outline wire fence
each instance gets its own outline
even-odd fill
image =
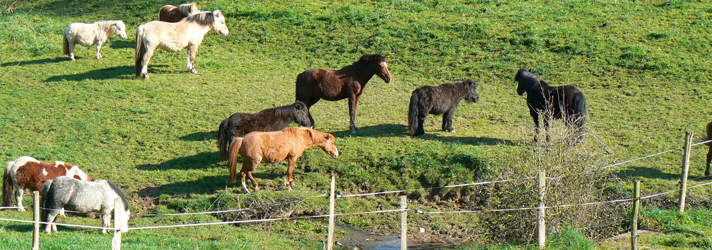
[[[410,211],[414,211],[419,214],[443,214],[466,213],[502,212],[532,210],[542,208],[549,209],[599,205],[604,204],[630,202],[634,201],[634,198],[625,198],[612,200],[572,204],[564,204],[540,207],[542,206],[475,210],[431,211],[426,211],[406,208],[402,209],[379,210],[350,213],[337,213],[333,216],[346,216],[387,213]],[[214,225],[268,222],[288,220],[315,219],[329,217],[329,213],[319,215],[287,217],[244,220],[182,224],[150,226],[136,227],[129,227],[128,230],[139,230],[169,228],[203,226]],[[428,187],[409,189],[339,195],[338,198],[358,197],[380,195],[397,194],[415,191],[482,185],[516,181],[530,180],[538,177],[526,177],[522,178],[457,184],[434,187]],[[238,208],[238,209],[177,213],[151,214],[146,214],[146,216],[169,216],[211,214],[246,211],[254,208]],[[675,148],[612,164],[594,169],[597,170],[609,168],[675,151],[682,148]],[[112,227],[91,226],[76,224],[60,223],[53,222],[52,224],[61,226],[92,229],[99,229],[116,230]],[[309,199],[323,197],[327,194],[323,194],[287,202],[275,203],[263,205],[263,207],[275,206],[276,205],[302,202]],[[678,192],[681,190],[672,190],[670,191],[652,194],[640,197],[641,200],[650,199],[656,197]],[[0,218],[0,221],[8,221],[33,224],[38,222],[27,220],[7,218]],[[690,186],[689,185],[688,189],[711,185],[712,181]],[[80,213],[75,211],[60,209],[40,208],[44,210],[62,210],[63,212]],[[711,142],[712,140],[707,140],[690,145],[695,146]],[[0,209],[15,209],[20,208],[17,206],[7,206]],[[558,176],[556,177],[547,177],[547,179],[558,179],[564,176]],[[39,222],[39,224],[45,225],[49,222]]]

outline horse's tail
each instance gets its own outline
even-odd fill
[[[69,44],[68,39],[66,33],[66,31],[63,31],[63,53],[65,56],[69,56],[70,52],[69,51]]]
[[[583,93],[577,93],[574,97],[573,103],[574,105],[574,116],[575,120],[574,123],[576,131],[577,136],[581,136],[584,132],[584,128],[586,120],[587,112],[587,105],[585,97]]]
[[[52,206],[50,206],[50,203],[54,203],[54,196],[53,194],[49,194],[53,180],[48,180],[44,182],[43,187],[40,194],[40,206],[45,209],[41,209],[41,214],[40,218],[42,222],[48,222],[47,216],[50,210],[48,209]]]
[[[226,160],[228,155],[227,151],[228,143],[228,128],[229,118],[223,120],[219,126],[218,135],[218,140],[219,156],[221,161],[222,161]]]
[[[13,205],[13,185],[11,176],[10,172],[13,165],[14,165],[15,161],[10,161],[12,162],[9,162],[4,172],[3,181],[3,206],[9,207]]]
[[[237,182],[237,178],[236,169],[237,160],[243,139],[242,137],[235,137],[230,144],[229,153],[228,163],[229,169],[230,181],[231,183],[235,183]]]
[[[413,93],[410,100],[408,115],[408,125],[409,133],[412,135],[416,132],[418,124],[418,111],[419,113],[418,104],[418,99],[417,94]]]
[[[146,50],[144,46],[142,37],[143,33],[143,25],[140,25],[137,30],[136,39],[136,61],[135,63],[136,71],[135,73],[137,77],[140,76],[143,65],[144,58]]]

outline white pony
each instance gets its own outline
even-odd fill
[[[228,35],[229,31],[226,25],[224,15],[218,10],[212,12],[207,11],[187,16],[176,23],[172,23],[159,21],[153,21],[140,25],[137,30],[136,41],[136,76],[142,76],[146,79],[148,79],[147,65],[156,48],[160,48],[167,51],[176,52],[188,47],[188,56],[186,69],[193,73],[197,73],[195,66],[195,57],[198,47],[202,41],[205,34],[212,29],[224,36]]]
[[[123,39],[127,38],[126,28],[124,23],[120,20],[116,21],[112,20],[113,21],[101,21],[89,24],[83,23],[73,23],[64,29],[63,34],[64,35],[63,42],[63,51],[64,55],[68,56],[71,60],[75,61],[73,50],[76,44],[79,44],[85,46],[89,46],[96,45],[96,58],[98,59],[102,57],[100,53],[101,47],[109,37],[114,34],[118,35]]]
[[[83,213],[98,212],[102,213],[103,227],[102,233],[107,233],[107,229],[110,225],[111,213],[114,209],[124,209],[124,213],[119,213],[124,218],[114,218],[115,224],[118,224],[121,232],[128,232],[128,221],[130,217],[129,203],[121,189],[113,183],[106,180],[84,181],[62,176],[50,181],[45,182],[42,189],[40,203],[43,209],[41,213],[41,221],[47,222],[46,231],[49,235],[53,231],[57,231],[54,221],[57,215],[63,213],[64,209]],[[120,198],[124,206],[120,207],[115,207],[115,199]]]

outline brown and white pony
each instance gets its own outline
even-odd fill
[[[212,29],[224,36],[228,35],[229,31],[226,25],[224,15],[218,10],[212,12],[208,11],[190,15],[176,23],[171,23],[159,21],[152,21],[141,25],[137,28],[136,47],[136,76],[142,76],[148,80],[147,65],[156,48],[160,48],[167,51],[176,52],[188,48],[187,70],[193,73],[197,73],[195,66],[195,57],[198,47],[202,41],[205,34]]]
[[[166,5],[161,8],[159,12],[159,20],[167,22],[177,22],[189,15],[194,14],[200,12],[196,3],[186,3],[178,6],[178,7],[171,5]]]
[[[19,211],[25,211],[22,202],[22,197],[24,193],[26,187],[32,191],[41,191],[45,181],[54,179],[59,176],[66,176],[75,178],[80,180],[91,181],[92,179],[76,166],[59,161],[52,163],[42,162],[32,157],[26,156],[22,156],[13,161],[10,161],[6,167],[3,179],[3,206],[12,206],[13,201],[12,197],[13,189]]]
[[[269,163],[277,163],[287,159],[289,162],[288,172],[285,184],[290,191],[294,182],[293,177],[294,165],[306,149],[312,148],[317,146],[336,159],[339,153],[335,145],[335,138],[332,134],[320,132],[314,129],[299,127],[288,127],[280,131],[270,132],[252,132],[243,137],[235,137],[230,145],[228,163],[230,174],[230,183],[237,183],[236,166],[238,154],[242,157],[243,165],[241,170],[242,182],[242,187],[245,193],[249,193],[245,183],[247,177],[249,177],[254,186],[254,190],[259,190],[258,184],[251,174],[262,161]]]

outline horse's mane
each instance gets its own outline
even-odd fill
[[[116,31],[117,27],[111,24],[118,22],[114,20],[110,20],[108,21],[99,21],[95,22],[101,29],[109,33],[110,34],[114,34]]]
[[[370,62],[376,62],[385,61],[385,56],[383,56],[379,54],[365,54],[360,57],[359,61]]]
[[[122,191],[118,186],[111,182],[107,180],[107,182],[109,185],[114,191],[122,200],[124,204],[124,210],[128,210],[129,208],[128,202],[126,197]]]
[[[295,112],[295,108],[293,104],[288,105],[274,108],[271,108],[274,110],[274,114],[277,116],[281,117],[294,116]]]
[[[215,20],[215,15],[212,13],[214,12],[206,11],[205,12],[201,12],[190,15],[184,18],[188,21],[197,23],[204,26],[211,25],[213,24]]]
[[[199,12],[197,5],[193,2],[189,3],[182,4],[178,6],[178,10],[185,15],[187,15]]]

